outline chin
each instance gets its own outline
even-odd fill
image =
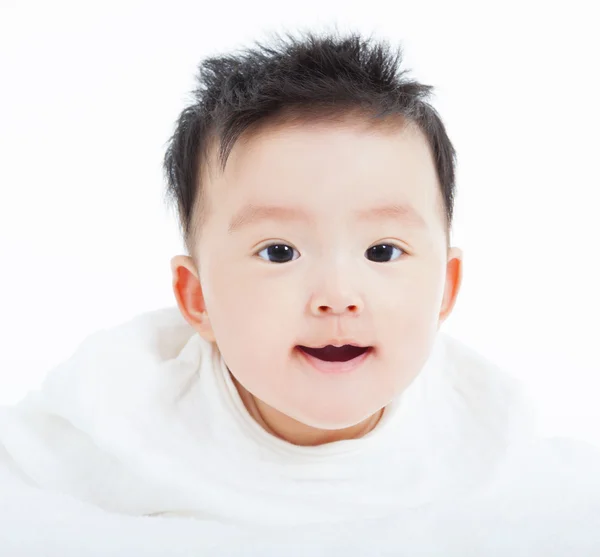
[[[371,412],[348,412],[347,409],[343,412],[332,412],[331,409],[325,409],[321,412],[315,412],[313,408],[311,412],[297,412],[289,416],[297,421],[305,425],[316,429],[327,430],[341,430],[353,427],[368,419],[379,410],[374,410]]]

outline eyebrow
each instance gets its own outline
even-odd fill
[[[426,222],[422,215],[417,211],[415,207],[408,203],[399,204],[395,203],[394,204],[384,205],[368,209],[362,210],[357,213],[357,219],[367,221],[377,221],[385,219],[398,220],[412,227],[419,228],[426,228]]]
[[[294,221],[312,224],[314,219],[306,212],[298,208],[273,205],[260,205],[248,204],[235,214],[231,220],[227,232],[232,233],[243,227],[266,220],[287,222]],[[426,228],[426,221],[411,204],[389,204],[361,210],[356,213],[356,218],[363,221],[398,220],[409,226],[417,228]]]

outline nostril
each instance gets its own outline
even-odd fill
[[[329,306],[323,305],[318,307],[318,311],[321,313],[330,313],[334,312],[334,309]],[[350,305],[345,308],[345,311],[352,313],[356,313],[360,310],[359,309],[357,305]]]

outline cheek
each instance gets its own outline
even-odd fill
[[[211,281],[212,287],[206,293],[208,310],[217,344],[225,362],[240,383],[249,391],[263,400],[275,399],[273,393],[285,392],[286,387],[280,383],[284,378],[280,372],[288,367],[291,350],[297,339],[299,321],[302,317],[302,305],[297,284],[292,286],[288,280],[271,280],[238,272],[233,280],[218,280],[216,275]]]
[[[218,345],[231,367],[239,359],[245,367],[253,362],[252,367],[261,365],[262,359],[269,358],[271,362],[289,349],[297,329],[298,317],[302,315],[301,300],[298,287],[290,284],[290,280],[272,279],[259,273],[240,272],[235,269],[216,269],[207,277],[205,294],[208,311]]]
[[[293,310],[297,312],[301,303],[300,284],[293,284],[289,277],[273,277],[260,272],[250,273],[233,272],[228,275],[233,278],[219,280],[216,275],[211,282],[213,286],[207,294],[215,311],[229,316],[229,321],[250,319],[255,322],[260,321],[264,323],[271,321],[281,324],[281,319],[290,316],[285,314]]]
[[[385,284],[379,284],[375,290],[379,300],[379,304],[390,319],[407,323],[430,319],[434,309],[441,304],[443,292],[443,275],[438,266],[431,264],[427,265],[422,264],[406,268],[385,278]]]
[[[420,363],[424,354],[428,353],[436,334],[443,293],[443,276],[437,269],[421,269],[413,274],[398,279],[393,288],[388,290],[388,302],[381,300],[381,310],[379,318],[383,342],[389,355],[393,354],[392,358],[401,360],[407,369],[412,369]]]

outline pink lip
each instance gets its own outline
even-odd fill
[[[314,369],[322,373],[331,374],[341,374],[350,372],[358,368],[371,354],[374,348],[370,348],[365,352],[356,358],[343,362],[330,362],[321,360],[310,355],[297,347],[296,349]]]

